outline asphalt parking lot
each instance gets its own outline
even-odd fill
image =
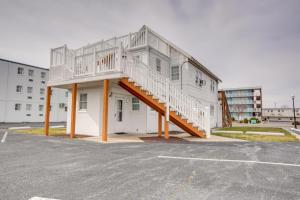
[[[90,199],[232,199],[300,199],[300,143],[234,143],[228,142],[189,144],[139,143],[104,144],[66,139],[55,137],[35,136],[9,133],[5,141],[0,144],[0,199],[11,200],[29,199],[33,197],[43,197],[63,200]],[[5,130],[0,130],[0,139],[2,139]]]

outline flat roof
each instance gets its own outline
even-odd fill
[[[228,91],[239,90],[243,90],[258,89],[262,89],[262,87],[260,86],[254,86],[252,87],[246,87],[232,88],[227,88],[219,89],[219,91]]]
[[[36,66],[23,63],[13,61],[4,59],[2,58],[0,58],[0,61],[3,61],[12,63],[26,66],[35,68],[49,71],[49,69],[47,68],[40,67]]]

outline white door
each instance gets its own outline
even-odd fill
[[[115,116],[114,114],[115,120],[115,132],[124,132],[123,125],[124,127],[124,102],[125,104],[124,98],[118,97],[116,97],[115,100]]]

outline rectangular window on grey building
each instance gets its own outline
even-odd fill
[[[21,85],[17,85],[16,88],[16,92],[21,93],[22,91],[22,86]]]
[[[24,68],[20,67],[18,67],[17,72],[17,74],[22,75],[24,74]]]
[[[45,78],[46,77],[46,73],[45,72],[41,72],[41,78]]]
[[[40,94],[43,95],[45,94],[45,89],[44,88],[40,88]]]
[[[32,93],[33,89],[33,87],[27,87],[27,93]]]
[[[156,69],[160,74],[161,72],[161,60],[157,58],[156,59]]]
[[[32,107],[32,104],[26,104],[26,111],[30,111]]]
[[[171,69],[171,80],[179,80],[179,66],[172,66]]]
[[[84,94],[80,94],[79,103],[79,110],[87,110],[87,94],[86,93]]]
[[[15,104],[15,109],[16,111],[20,111],[21,109],[21,104]]]
[[[138,98],[134,97],[132,99],[132,110],[140,110],[140,103]]]
[[[39,111],[43,111],[44,109],[44,105],[39,105]]]
[[[33,76],[34,75],[34,71],[30,69],[28,71],[28,76]]]

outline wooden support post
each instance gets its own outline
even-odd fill
[[[165,139],[167,139],[168,141],[169,137],[169,120],[168,122],[167,118],[165,114],[164,121],[164,135]]]
[[[108,120],[108,92],[109,84],[109,80],[104,80],[103,93],[103,104],[102,121],[102,141],[105,142],[107,141],[107,136]]]
[[[158,137],[161,137],[162,135],[162,114],[158,112]]]
[[[71,113],[71,128],[70,137],[71,139],[75,137],[75,132],[76,116],[76,107],[77,91],[77,83],[74,83],[72,86],[72,100],[71,104],[72,102]]]
[[[50,86],[47,87],[46,100],[45,116],[45,123],[44,127],[45,135],[48,136],[49,134],[49,123],[50,115],[51,99],[51,95],[52,91]]]

